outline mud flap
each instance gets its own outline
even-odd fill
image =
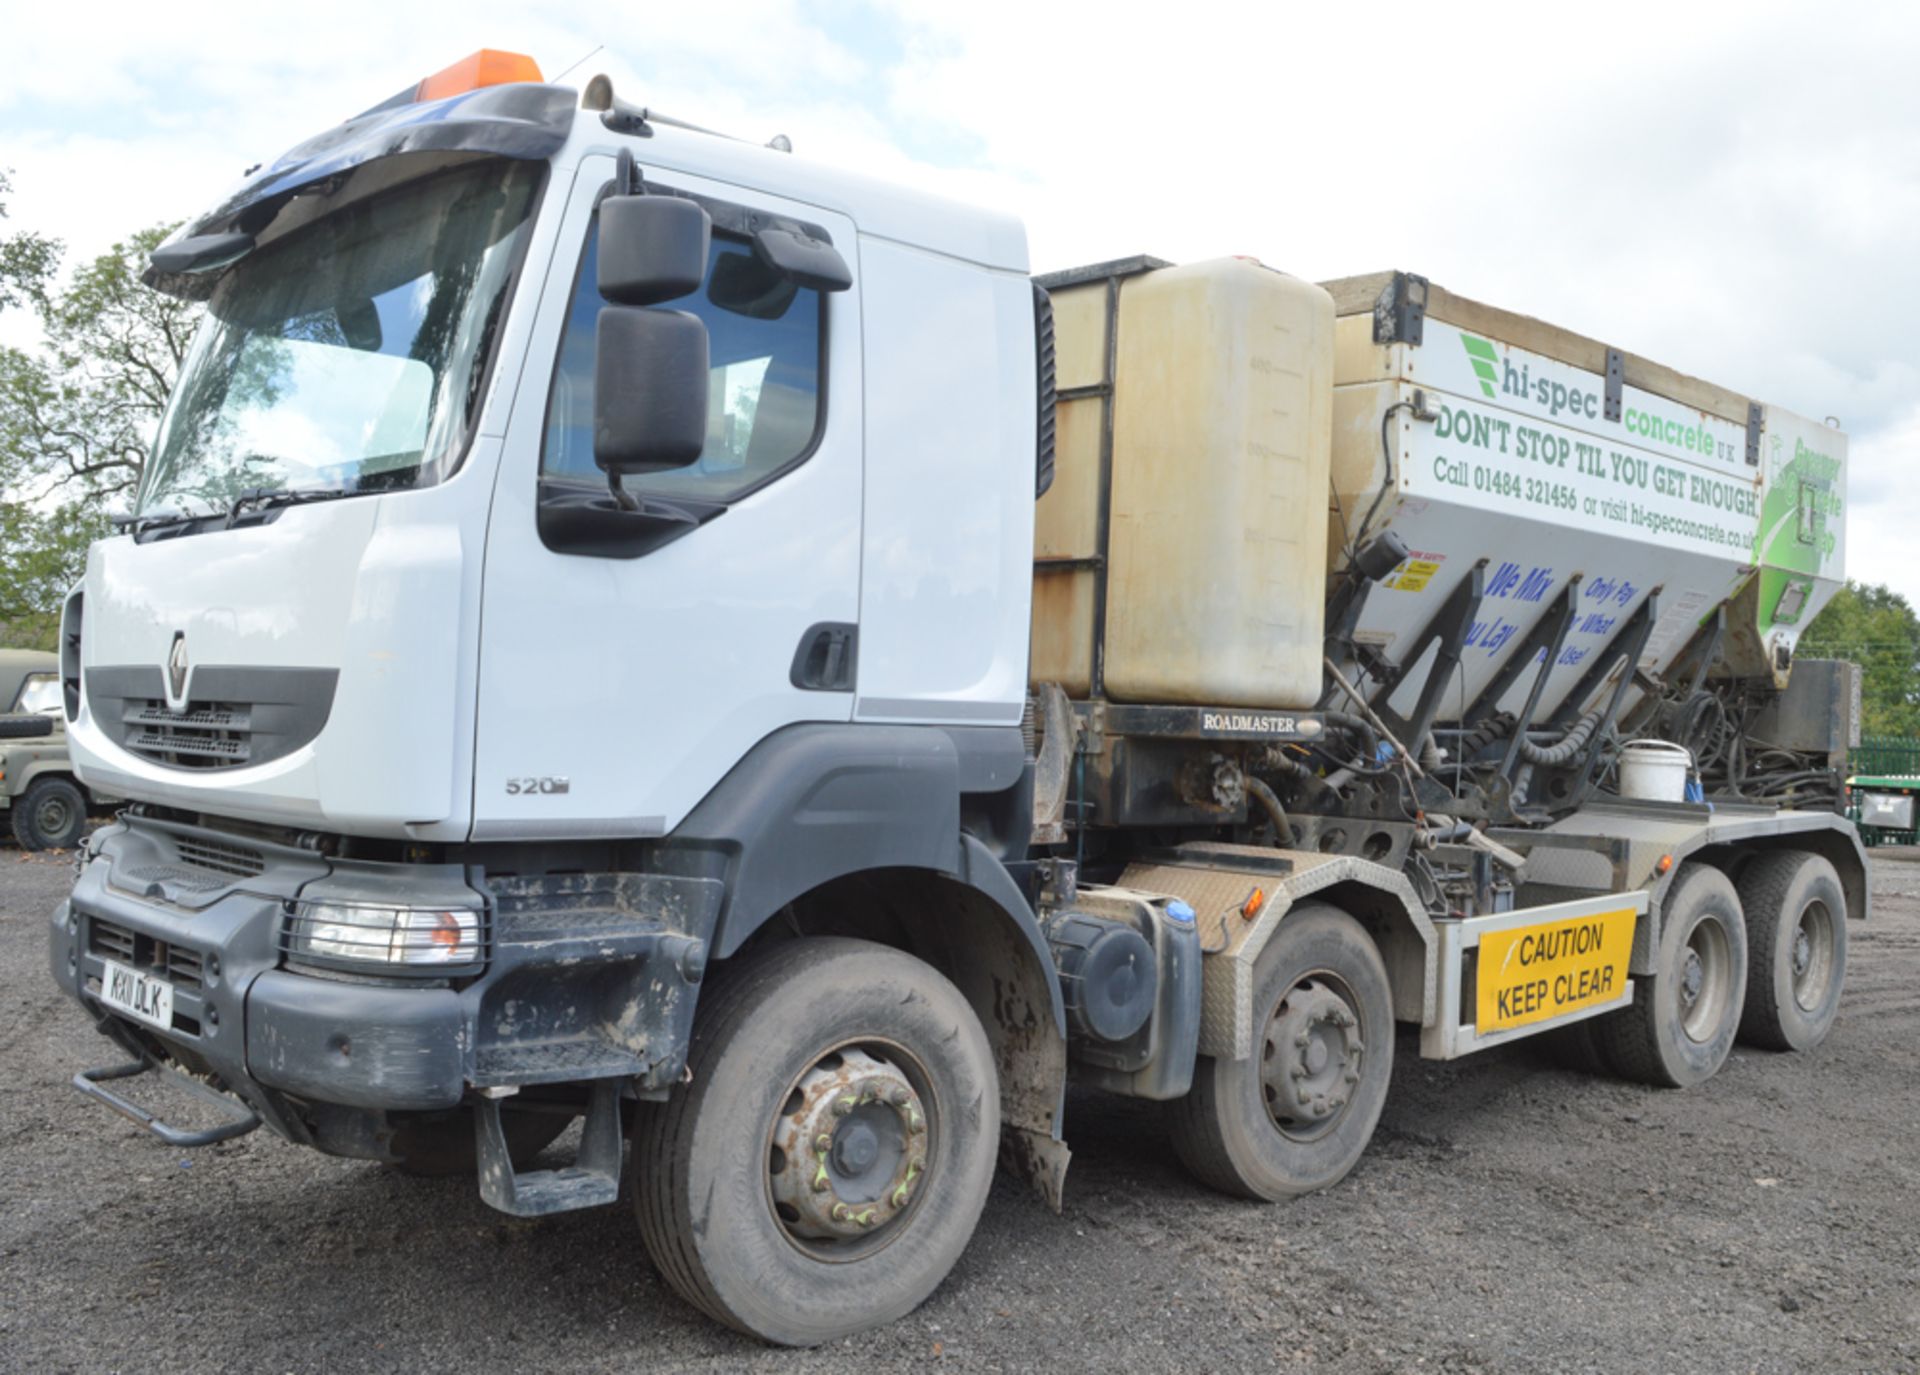
[[[1064,1180],[1072,1154],[1065,1143],[1045,1133],[1010,1127],[1003,1131],[1001,1147],[1001,1163],[1027,1182],[1055,1214],[1063,1211]]]

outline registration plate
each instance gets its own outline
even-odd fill
[[[101,999],[108,1006],[164,1030],[171,1030],[173,989],[165,980],[110,960],[104,960],[101,978]]]
[[[1627,970],[1637,917],[1635,909],[1630,908],[1484,933],[1480,938],[1477,983],[1476,1033],[1480,1035],[1541,1022],[1618,1001],[1627,990]]]

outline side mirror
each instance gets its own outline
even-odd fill
[[[608,196],[599,205],[598,282],[600,294],[608,301],[631,307],[654,306],[697,291],[706,275],[712,224],[706,210],[691,201],[661,194]]]
[[[786,228],[767,226],[758,230],[752,239],[756,257],[784,279],[800,287],[830,293],[847,290],[852,284],[851,273],[843,257],[832,244]]]
[[[706,325],[689,313],[623,305],[603,306],[597,319],[594,397],[594,454],[597,464],[610,475],[617,494],[619,476],[680,469],[697,461],[706,443],[709,396],[709,349]]]

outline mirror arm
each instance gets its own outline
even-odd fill
[[[614,501],[621,510],[629,512],[636,512],[640,510],[640,505],[636,498],[624,488],[621,474],[616,470],[608,470],[607,474],[609,490]]]

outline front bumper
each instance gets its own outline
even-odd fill
[[[716,880],[609,874],[488,879],[477,867],[342,862],[308,851],[152,819],[129,819],[100,832],[70,898],[53,913],[50,953],[53,977],[94,1016],[101,1031],[136,1055],[172,1061],[234,1093],[282,1135],[324,1148],[367,1137],[368,1115],[454,1108],[474,1089],[622,1080],[642,1092],[664,1089],[682,1074],[694,1002],[722,886]],[[428,907],[457,898],[485,905],[492,934],[484,973],[454,982],[309,972],[288,965],[279,944],[287,906],[296,897],[344,896]],[[171,1024],[163,1029],[116,1013],[100,1001],[101,976],[108,958],[166,979],[173,989]]]

